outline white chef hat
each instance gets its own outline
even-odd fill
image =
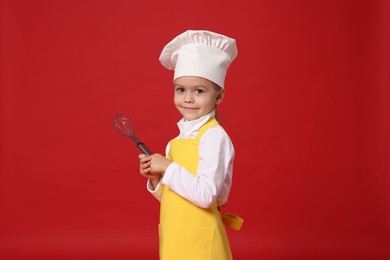
[[[202,30],[188,30],[175,38],[164,47],[159,59],[163,66],[170,70],[174,70],[174,80],[182,76],[197,76],[205,78],[212,81],[222,88],[224,88],[224,82],[227,70],[232,61],[235,59],[238,53],[235,39],[213,32]]]

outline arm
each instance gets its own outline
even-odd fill
[[[168,186],[177,193],[194,204],[204,208],[208,208],[218,199],[220,205],[225,203],[230,189],[232,169],[234,156],[234,148],[229,138],[223,128],[219,127],[215,127],[208,130],[202,137],[200,141],[199,152],[200,159],[196,176],[188,172],[185,168],[174,162],[168,166],[162,179],[162,183]],[[220,194],[223,194],[223,197],[219,198]]]
[[[142,176],[148,178],[147,185],[147,189],[156,199],[160,200],[162,191],[161,179],[166,167],[172,162],[159,154],[155,154],[151,156],[147,156],[144,154],[139,154],[140,164],[140,172]],[[166,149],[166,154],[168,154],[170,147],[168,142]],[[163,163],[165,163],[165,167],[163,164],[162,166],[157,164],[158,159]],[[152,157],[156,157],[153,161],[153,168],[152,165]],[[156,164],[159,168],[163,168],[159,170],[156,168]]]

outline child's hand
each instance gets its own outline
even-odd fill
[[[150,156],[151,158],[150,163],[150,168],[152,173],[157,173],[164,174],[167,168],[172,162],[172,161],[161,155],[156,153]]]
[[[154,154],[150,156],[148,156],[144,154],[140,154],[139,156],[140,162],[140,174],[143,176],[148,178],[152,180],[158,180],[161,178],[161,174],[163,174],[172,161],[171,161],[165,157],[160,154]]]
[[[153,181],[155,180],[159,181],[161,174],[159,173],[153,173],[151,170],[151,157],[144,154],[140,154],[139,156],[140,162],[140,173],[141,175],[150,179]]]

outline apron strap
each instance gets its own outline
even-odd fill
[[[234,214],[230,213],[222,213],[221,211],[221,216],[223,224],[228,227],[229,227],[234,230],[240,230],[243,224],[244,220],[240,217]],[[219,124],[215,117],[211,117],[200,129],[196,138],[198,139],[210,128],[214,126]],[[220,209],[218,206],[218,210],[220,211]]]

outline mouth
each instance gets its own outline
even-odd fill
[[[185,107],[181,107],[183,110],[188,111],[192,111],[197,110],[197,108]]]

